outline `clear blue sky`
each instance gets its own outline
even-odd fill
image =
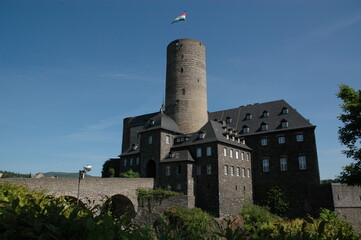
[[[340,151],[345,148],[338,143],[337,130],[341,124],[337,119],[340,101],[336,96],[339,84],[345,83],[357,89],[361,89],[361,1],[357,0],[218,0],[191,1],[131,0],[126,1],[96,0],[0,0],[0,170],[30,173],[53,171],[77,172],[85,164],[93,165],[92,175],[100,175],[102,166],[105,160],[119,155],[121,151],[122,121],[124,117],[159,111],[165,89],[166,45],[177,38],[194,38],[206,43],[207,53],[208,106],[210,112],[242,105],[284,99],[315,125],[321,179],[333,178],[341,171],[341,167],[350,162]],[[188,17],[186,22],[171,24],[172,20],[186,9]]]

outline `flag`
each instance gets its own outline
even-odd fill
[[[180,21],[185,21],[186,19],[186,13],[184,13],[182,14],[172,21],[172,24]]]

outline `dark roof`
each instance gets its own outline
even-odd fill
[[[174,145],[172,149],[176,149],[182,147],[187,146],[212,142],[219,141],[217,142],[222,142],[229,145],[232,145],[243,148],[250,149],[249,147],[244,144],[240,143],[236,141],[232,141],[231,136],[228,140],[226,137],[226,134],[231,135],[230,130],[232,130],[232,128],[224,123],[218,122],[211,120],[210,120],[197,132],[188,135],[188,140],[182,143],[176,144]],[[205,137],[202,139],[199,138],[199,132],[205,132]],[[226,127],[227,131],[224,130]]]
[[[281,121],[288,121],[288,126],[286,129],[304,128],[309,127],[315,127],[306,119],[293,108],[284,100],[278,100],[276,101],[269,102],[258,104],[259,103],[254,104],[231,109],[214,112],[209,113],[209,119],[215,120],[214,119],[226,121],[227,117],[232,119],[231,123],[226,123],[239,131],[241,135],[246,135],[250,134],[263,133],[280,130],[284,130],[286,128],[281,128]],[[243,126],[249,127],[249,134],[243,134],[241,133]],[[261,124],[264,123],[268,125],[268,131],[261,131]],[[269,117],[262,117],[263,111],[267,111],[269,113]],[[283,114],[281,110],[285,108],[289,109],[287,114]],[[253,119],[247,120],[246,118],[247,113],[251,115]]]
[[[158,114],[151,117],[146,121],[144,125],[143,130],[139,131],[140,133],[143,132],[150,131],[158,129],[168,130],[169,131],[177,133],[181,133],[179,127],[173,119],[166,115],[161,111]]]
[[[133,127],[145,124],[148,120],[158,114],[160,113],[158,112],[153,112],[155,113],[146,114],[134,117],[131,121],[130,126],[131,127]]]
[[[135,144],[131,144],[133,145],[131,146],[127,149],[120,155],[118,156],[122,157],[120,156],[125,156],[137,154],[141,151],[138,149],[140,149],[139,145]]]
[[[170,157],[170,154],[166,155],[168,156],[162,160],[161,159],[161,163],[181,162],[186,161],[194,161],[194,160],[191,155],[189,151],[190,150],[175,150],[171,152],[174,154],[174,157]]]

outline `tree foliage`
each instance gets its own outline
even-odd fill
[[[344,102],[340,106],[343,112],[338,117],[339,121],[340,119],[344,125],[343,127],[340,127],[338,133],[340,142],[348,148],[343,152],[347,157],[356,160],[356,163],[352,163],[352,164],[345,167],[339,178],[340,182],[346,183],[350,185],[361,185],[361,119],[361,90],[356,90],[344,84],[339,86],[339,91],[336,96]]]
[[[126,172],[122,173],[121,172],[119,176],[122,178],[138,178],[140,177],[139,173],[134,171],[131,169]]]
[[[31,174],[23,174],[7,171],[0,171],[0,173],[4,174],[2,176],[2,178],[29,178],[29,175]]]
[[[262,205],[266,206],[270,211],[271,213],[276,214],[280,216],[284,215],[287,210],[288,210],[289,204],[289,203],[285,194],[281,188],[277,186],[274,186],[268,190],[265,195],[262,201]]]

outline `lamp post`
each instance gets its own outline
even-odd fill
[[[92,167],[91,165],[86,165],[82,168],[85,170],[79,170],[79,175],[78,188],[77,201],[77,205],[79,205],[80,191],[80,185],[81,179],[84,179],[85,177],[85,173],[91,171]]]

